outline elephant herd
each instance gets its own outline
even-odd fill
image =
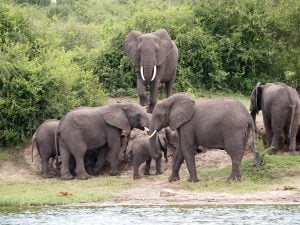
[[[48,120],[41,124],[33,136],[33,146],[36,145],[42,161],[42,173],[44,178],[51,177],[48,163],[50,157],[61,157],[61,178],[66,181],[75,178],[82,179],[87,179],[92,175],[99,174],[105,162],[109,162],[111,176],[119,175],[118,168],[120,151],[123,133],[130,133],[133,128],[144,130],[148,133],[146,136],[138,137],[131,143],[129,157],[133,164],[134,171],[133,178],[139,179],[138,167],[146,161],[145,175],[149,175],[151,159],[156,160],[156,174],[162,174],[160,166],[163,151],[167,160],[164,141],[159,132],[163,129],[167,129],[178,137],[178,142],[172,168],[172,175],[168,178],[170,182],[179,180],[179,170],[184,160],[188,169],[190,182],[198,182],[195,160],[196,149],[200,146],[207,148],[220,149],[225,150],[231,158],[232,168],[228,181],[241,181],[241,162],[249,138],[252,134],[252,147],[256,166],[260,166],[260,157],[255,147],[255,126],[256,114],[262,110],[268,145],[270,154],[276,154],[278,147],[278,140],[283,132],[289,146],[289,150],[293,155],[296,151],[297,131],[300,140],[299,128],[300,122],[300,106],[299,89],[296,90],[282,83],[259,83],[254,87],[251,97],[250,114],[243,104],[236,100],[230,99],[194,100],[189,96],[183,93],[172,95],[173,85],[175,80],[178,57],[178,49],[164,28],[151,33],[143,34],[137,31],[133,31],[128,34],[124,42],[124,50],[136,68],[137,87],[140,105],[132,103],[121,103],[109,104],[99,107],[80,107],[69,112],[60,120]],[[157,103],[157,94],[160,83],[165,83],[167,98]],[[146,95],[145,88],[146,84],[150,84],[150,101]],[[91,158],[93,169],[87,166],[90,152],[94,152]],[[147,106],[147,111],[142,106]]]

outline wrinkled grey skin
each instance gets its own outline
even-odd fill
[[[140,179],[141,177],[139,174],[139,167],[142,163],[146,162],[146,165],[144,175],[150,175],[150,171],[151,157],[149,151],[149,137],[145,136],[143,137],[139,137],[133,140],[133,141],[128,148],[129,160],[132,162],[133,166],[134,173],[133,174],[133,179]],[[167,157],[166,155],[167,151],[166,146],[166,137],[161,134],[157,134],[156,147],[157,148],[164,152],[165,157]],[[162,174],[161,167],[161,157],[156,160],[156,175]]]
[[[228,181],[240,181],[241,176],[240,167],[241,162],[250,133],[254,136],[252,144],[255,150],[255,134],[254,125],[250,115],[245,107],[237,100],[226,99],[204,100],[195,102],[188,95],[182,94],[176,94],[158,103],[155,107],[152,115],[149,134],[151,134],[156,130],[158,131],[165,127],[169,126],[173,130],[178,130],[179,144],[177,148],[172,170],[172,174],[169,179],[170,182],[179,180],[179,169],[184,159],[187,165],[190,176],[188,182],[198,182],[195,164],[195,154],[196,150],[199,145],[206,148],[219,149],[223,149],[228,153],[231,158],[232,164],[232,170]],[[150,154],[155,159],[160,155],[156,152],[155,144],[156,134],[149,140],[150,148]],[[256,164],[259,165],[259,154],[255,151]]]
[[[52,176],[50,172],[49,165],[49,160],[51,157],[54,158],[56,157],[56,152],[55,141],[56,129],[58,126],[60,120],[51,119],[43,122],[38,128],[33,136],[32,141],[32,156],[33,154],[33,149],[35,145],[40,156],[42,164],[42,176],[45,178],[51,178]],[[90,175],[98,175],[105,161],[107,153],[107,148],[105,145],[101,151],[90,151],[85,154],[84,158],[84,162],[85,168]],[[73,155],[70,159],[70,170],[73,175],[75,173],[76,163]],[[58,167],[61,162],[57,162],[57,169],[61,169]],[[60,155],[58,150],[57,157]]]
[[[51,119],[43,122],[38,128],[33,136],[32,141],[32,156],[33,154],[33,149],[35,145],[40,156],[42,164],[42,175],[44,178],[48,178],[52,177],[50,173],[49,164],[49,159],[56,156],[55,139],[55,135],[56,129],[59,123],[59,120]]]
[[[149,117],[143,108],[136,104],[115,104],[110,104],[100,107],[94,107],[78,109],[67,113],[61,121],[57,129],[57,137],[59,144],[62,160],[61,178],[67,180],[74,178],[69,171],[69,161],[71,154],[75,157],[76,163],[76,167],[75,172],[78,179],[86,179],[90,177],[86,172],[84,165],[83,158],[87,150],[92,150],[99,149],[107,144],[108,148],[108,152],[107,159],[111,166],[110,175],[118,175],[117,167],[119,162],[118,158],[121,145],[121,134],[122,130],[130,130],[134,128],[142,129],[149,126]]]
[[[173,87],[176,76],[176,71],[178,59],[178,50],[174,41],[172,41],[168,33],[165,29],[160,29],[152,33],[143,34],[138,31],[132,31],[127,35],[123,44],[124,50],[135,66],[137,82],[137,88],[141,106],[144,106],[148,104],[148,99],[145,90],[145,85],[150,84],[150,100],[147,111],[151,113],[157,101],[158,88],[161,83],[165,83],[166,92],[168,97],[172,95]],[[157,69],[156,78],[151,82],[154,72],[154,68],[155,64]],[[142,78],[141,66],[143,66],[144,81]]]
[[[299,144],[300,144],[300,125],[299,125],[296,139],[296,143]],[[300,99],[300,87],[299,85],[296,89],[296,90],[298,94]]]
[[[270,83],[262,84],[258,83],[252,92],[250,109],[252,118],[255,123],[257,113],[262,110],[264,125],[266,133],[266,144],[270,147],[269,154],[276,154],[278,149],[278,144],[281,133],[284,132],[286,138],[289,145],[289,150],[291,154],[294,154],[296,150],[296,136],[298,129],[300,117],[300,102],[299,97],[296,91],[292,88],[282,83]]]

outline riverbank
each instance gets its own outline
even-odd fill
[[[242,165],[243,176],[241,183],[227,183],[226,179],[231,167],[229,158],[224,151],[210,151],[197,155],[198,172],[200,183],[190,183],[186,182],[188,174],[184,164],[181,173],[181,180],[170,184],[167,179],[171,172],[170,168],[166,169],[161,176],[144,176],[139,180],[132,180],[131,170],[118,177],[102,176],[83,181],[79,180],[63,181],[58,178],[46,179],[41,178],[40,174],[34,171],[22,161],[22,157],[14,152],[13,154],[7,153],[1,155],[0,164],[0,206],[32,206],[53,205],[82,206],[105,206],[124,205],[128,206],[155,205],[199,205],[264,204],[300,204],[300,156],[291,156],[287,154],[276,156],[266,156],[264,165],[259,170],[252,165],[252,153],[247,154]]]

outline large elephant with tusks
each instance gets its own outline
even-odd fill
[[[167,97],[171,96],[176,75],[176,71],[178,59],[178,50],[174,41],[172,41],[168,33],[165,29],[160,29],[152,33],[148,33],[144,34],[138,31],[131,31],[127,36],[124,42],[124,50],[135,66],[137,82],[137,88],[141,106],[144,106],[148,105],[148,111],[150,113],[152,112],[157,100],[158,86],[159,88],[160,83],[165,83]],[[150,84],[150,100],[149,105],[145,90],[145,85]]]
[[[198,146],[214,149],[222,149],[226,151],[231,158],[232,164],[232,170],[228,181],[239,181],[241,177],[240,167],[248,139],[251,133],[253,134],[252,144],[255,154],[256,166],[260,165],[259,153],[255,151],[255,131],[253,122],[249,113],[243,104],[236,100],[228,99],[202,100],[194,101],[188,95],[182,94],[177,94],[159,102],[155,107],[151,117],[149,143],[151,156],[155,159],[161,157],[161,153],[157,151],[156,144],[156,138],[157,132],[163,128],[168,126],[173,130],[178,130],[179,144],[176,150],[175,158],[173,163],[172,174],[169,179],[169,182],[179,180],[179,168],[185,159],[190,176],[188,182],[199,182],[195,165],[195,151]]]

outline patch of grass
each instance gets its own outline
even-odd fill
[[[264,163],[259,169],[253,165],[253,160],[246,160],[242,162],[242,182],[238,183],[227,183],[227,177],[229,177],[231,170],[231,165],[221,169],[213,167],[209,167],[198,169],[198,175],[200,179],[200,183],[193,183],[183,182],[182,185],[185,188],[201,192],[206,191],[217,191],[237,193],[243,193],[259,191],[266,191],[271,189],[275,185],[282,184],[287,181],[287,178],[300,175],[300,156],[280,155],[273,156],[265,155],[264,159]]]
[[[40,178],[25,181],[9,182],[1,181],[0,196],[0,206],[27,206],[50,205],[65,204],[87,202],[91,202],[102,201],[110,199],[113,197],[115,192],[124,188],[129,187],[133,182],[129,179],[118,177],[102,177],[98,178],[94,178],[83,181],[79,180],[63,181],[58,178],[48,179],[47,180]]]

